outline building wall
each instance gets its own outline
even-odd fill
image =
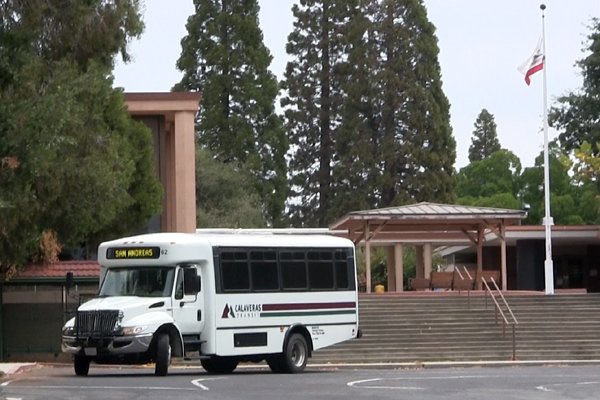
[[[45,284],[18,283],[0,285],[2,300],[0,320],[1,322],[2,347],[0,351],[0,359],[4,361],[64,361],[70,358],[61,353],[61,328],[66,321],[73,316],[79,302],[96,294],[98,286],[96,283],[77,285],[67,293],[62,284],[55,283]]]
[[[585,289],[589,292],[600,292],[600,245],[584,245],[570,244],[559,245],[553,244],[553,251],[555,289]],[[536,239],[519,240],[516,246],[507,246],[507,290],[544,290],[544,267],[545,255],[544,240]],[[483,270],[500,270],[500,246],[486,246],[483,250]],[[476,254],[470,249],[465,252],[457,253],[453,255],[456,265],[464,265],[472,270],[476,269]]]

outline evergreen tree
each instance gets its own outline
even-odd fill
[[[236,163],[251,171],[254,183],[261,197],[264,209],[270,224],[277,226],[282,225],[285,200],[287,195],[285,154],[287,150],[287,141],[281,120],[275,113],[274,104],[278,92],[277,81],[268,68],[273,58],[264,44],[258,21],[259,6],[256,0],[237,1],[233,0],[194,0],[195,11],[186,24],[188,35],[182,39],[182,51],[176,65],[184,74],[180,83],[175,86],[173,90],[202,91],[201,108],[197,118],[196,127],[199,143],[214,154],[219,161]]]
[[[330,0],[307,0],[293,6],[292,10],[295,18],[294,30],[288,37],[286,49],[292,59],[287,65],[282,86],[285,92],[281,104],[285,111],[286,129],[288,133],[291,147],[291,154],[289,164],[291,179],[291,199],[290,210],[291,220],[294,225],[317,226],[326,226],[333,197],[332,186],[332,166],[334,162],[335,132],[340,120],[341,94],[339,80],[335,73],[344,56],[343,44],[344,40],[343,35],[346,30],[347,18],[355,2],[341,2]]]
[[[3,36],[1,40],[4,50],[15,55],[22,55],[24,51],[47,61],[71,60],[84,70],[92,60],[96,63],[108,68],[112,69],[115,54],[120,53],[124,61],[129,61],[130,57],[127,48],[129,41],[140,36],[144,27],[141,17],[139,0],[90,0],[86,1],[76,0],[2,0],[0,4],[0,27]],[[10,63],[11,59],[5,60]]]
[[[295,29],[289,37],[287,49],[293,60],[288,64],[283,84],[286,94],[282,101],[292,148],[290,163],[293,194],[290,206],[294,223],[321,226],[352,209],[378,207],[421,201],[451,201],[453,194],[453,165],[455,158],[455,144],[449,124],[449,104],[442,90],[437,56],[438,50],[433,26],[428,20],[421,1],[360,0],[343,2],[327,0],[309,0],[294,7]]]
[[[600,113],[600,19],[594,18],[590,27],[591,32],[588,37],[587,49],[590,53],[577,63],[583,77],[583,86],[580,90],[572,92],[558,99],[558,105],[552,108],[549,115],[549,121],[551,125],[561,131],[558,138],[562,151],[566,153],[565,160],[573,161],[572,165],[574,196],[577,200],[574,206],[577,210],[577,216],[586,223],[597,223],[600,219],[600,178],[600,121],[598,117]],[[554,197],[551,197],[551,213],[555,215]],[[554,192],[553,183],[550,188]]]
[[[521,163],[517,156],[508,150],[499,150],[481,160],[471,162],[457,174],[457,185],[456,192],[459,204],[507,208],[521,208],[519,201],[520,188],[519,183],[521,171]]]
[[[373,208],[377,203],[377,182],[379,174],[377,170],[378,138],[378,128],[377,113],[375,101],[377,97],[374,74],[377,64],[377,55],[373,44],[374,25],[368,16],[373,13],[373,2],[359,1],[349,12],[349,17],[341,42],[346,55],[336,66],[334,71],[340,82],[340,89],[344,96],[340,111],[340,123],[335,133],[334,150],[334,162],[332,168],[332,184],[331,189],[334,193],[326,218],[329,222],[351,211]]]
[[[552,108],[549,117],[550,125],[564,132],[559,134],[558,139],[562,148],[567,152],[571,152],[580,148],[585,141],[593,145],[594,154],[599,155],[598,149],[594,145],[600,142],[600,97],[600,18],[592,21],[591,32],[588,37],[589,45],[587,49],[590,53],[587,57],[578,62],[583,78],[583,86],[580,91],[571,93],[558,99],[559,105]]]
[[[551,215],[555,224],[571,225],[576,224],[591,223],[585,220],[589,217],[589,212],[582,208],[590,206],[590,199],[583,188],[575,187],[569,173],[568,165],[561,161],[562,156],[561,149],[554,145],[549,148],[550,201]],[[545,213],[543,153],[535,158],[535,165],[524,170],[521,176],[522,187],[520,195],[522,201],[530,207],[525,224],[542,224]]]
[[[151,216],[160,210],[160,184],[154,175],[152,138],[148,129],[131,120],[125,107],[122,93],[112,87],[111,71],[114,54],[121,50],[125,56],[128,39],[140,34],[142,27],[137,1],[96,0],[83,2],[74,0],[6,0],[0,8],[0,185],[2,189],[0,205],[0,269],[9,271],[29,261],[39,258],[40,247],[46,246],[48,237],[55,242],[48,244],[56,251],[63,245],[69,246],[141,228]]]
[[[258,228],[267,226],[261,206],[261,199],[253,184],[250,172],[231,162],[226,163],[215,159],[210,152],[197,146],[196,155],[196,186],[197,208],[197,226],[204,228]]]
[[[433,24],[429,21],[421,0],[380,0],[375,14],[377,54],[381,55],[376,77],[377,91],[381,94],[378,100],[380,141],[381,198],[378,207],[422,201],[449,202],[453,201],[454,181],[453,176],[456,146],[449,122],[449,103],[442,89],[439,63],[437,59],[439,50]]]
[[[494,120],[494,116],[485,109],[482,109],[475,122],[475,129],[473,132],[472,142],[469,148],[469,161],[471,162],[483,160],[488,157],[493,153],[500,150],[501,147],[497,137],[497,126]]]

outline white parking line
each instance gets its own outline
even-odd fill
[[[375,389],[398,390],[425,390],[425,388],[420,386],[398,386],[386,384],[384,383],[388,381],[421,381],[444,380],[475,379],[487,379],[491,377],[488,375],[452,375],[448,376],[437,376],[419,377],[415,376],[409,377],[403,377],[375,378],[348,382],[346,386],[364,389]],[[374,384],[374,382],[383,382],[383,384]]]
[[[554,383],[543,385],[536,386],[536,389],[542,391],[548,392],[552,392],[556,390],[554,390],[549,387],[558,387],[582,385],[600,385],[600,381],[585,381],[583,382],[576,382],[558,383]]]
[[[202,389],[203,390],[207,391],[211,390],[208,387],[201,383],[200,382],[215,380],[226,379],[226,377],[215,377],[211,378],[201,378],[193,380],[191,382],[193,385],[198,387]]]
[[[384,389],[407,390],[425,390],[421,387],[411,386],[385,386],[373,385],[367,384],[373,382],[378,382],[384,380],[381,378],[375,378],[373,379],[369,379],[350,382],[347,383],[347,386],[352,387],[364,388],[369,389]],[[365,386],[361,384],[367,383]]]

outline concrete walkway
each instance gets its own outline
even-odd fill
[[[35,366],[37,364],[35,363],[0,363],[0,377],[6,375],[12,375],[16,374],[25,369],[31,368]]]

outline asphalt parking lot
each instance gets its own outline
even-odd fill
[[[209,375],[202,368],[188,367],[173,368],[167,377],[154,377],[152,367],[92,367],[88,377],[75,377],[71,365],[38,365],[23,372],[3,377],[0,384],[0,399],[120,399],[156,399],[175,398],[179,400],[190,399],[236,399],[258,400],[263,399],[284,399],[288,400],[312,398],[319,399],[419,399],[423,400],[444,399],[504,399],[597,399],[600,392],[600,365],[566,366],[562,365],[420,368],[381,369],[376,368],[362,369],[329,367],[325,368],[311,368],[303,373],[294,375],[274,374],[267,369],[259,367],[243,367],[228,375]]]

